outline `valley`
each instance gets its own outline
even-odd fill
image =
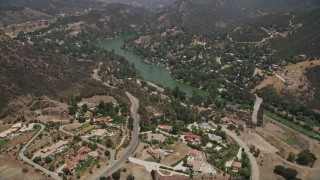
[[[317,77],[319,71],[318,30],[320,4],[316,0],[296,1],[231,0],[198,1],[192,0],[131,1],[121,0],[102,1],[80,0],[46,0],[42,2],[31,0],[3,1],[0,5],[0,91],[4,93],[0,98],[0,177],[12,179],[108,179],[112,180],[127,179],[165,180],[210,179],[250,179],[254,180],[273,179],[319,179],[320,158],[319,85]]]

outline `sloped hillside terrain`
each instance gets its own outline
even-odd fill
[[[56,16],[61,15],[65,15],[77,13],[82,13],[101,6],[101,3],[95,1],[85,0],[40,0],[42,1],[34,0],[2,0],[0,4],[0,26],[6,26],[12,24],[20,23],[29,21],[33,21],[45,19],[49,19]]]
[[[36,51],[31,47],[18,44],[9,37],[0,32],[0,57],[1,55],[0,64],[0,92],[2,92],[0,99],[0,109],[3,110],[1,115],[4,115],[10,111],[6,105],[9,102],[20,96],[29,94],[33,96],[38,96],[47,95],[58,98],[61,92],[72,88],[77,89],[85,88],[86,84],[90,83],[90,64],[95,65],[92,63],[80,62],[65,56],[48,53],[40,53]],[[74,92],[76,95],[77,91]]]
[[[124,31],[129,32],[129,31],[133,32],[136,28],[141,27],[150,27],[155,25],[151,17],[152,13],[145,9],[135,7],[130,5],[116,4],[110,4],[98,10],[94,10],[86,14],[81,15],[77,16],[71,16],[63,18],[53,25],[57,27],[64,26],[77,23],[83,24],[80,28],[81,30],[89,32],[97,36],[102,36],[106,34],[106,33]]]

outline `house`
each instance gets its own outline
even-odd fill
[[[33,130],[34,128],[35,123],[29,123],[31,124],[26,124],[21,127],[19,131],[20,132],[24,132]]]
[[[208,131],[213,128],[206,122],[202,122],[204,123],[201,123],[197,126],[200,128],[206,131]]]
[[[93,130],[92,133],[92,137],[96,138],[100,138],[104,136],[106,134],[107,130],[105,129],[95,129],[97,130]]]
[[[182,175],[176,174],[175,174],[171,176],[161,176],[160,175],[159,180],[189,180],[189,176]]]
[[[166,125],[159,125],[156,127],[160,130],[162,130],[168,132],[168,133],[172,131],[173,127],[174,126]]]
[[[148,148],[147,151],[150,155],[156,159],[162,159],[163,158],[165,153],[162,149],[158,149],[154,150],[152,148]]]
[[[77,155],[77,156],[72,159],[72,160],[67,163],[66,169],[70,171],[70,172],[76,167],[81,165],[83,161],[84,162],[85,161],[87,157],[83,155]]]
[[[189,155],[189,156],[194,157],[198,157],[199,153],[199,151],[195,149],[191,149]]]
[[[100,117],[95,119],[94,121],[97,123],[106,123],[111,120],[111,117],[110,116],[106,116],[104,117]]]
[[[81,148],[78,152],[78,153],[84,155],[82,154],[86,154],[90,152],[90,150],[91,149],[85,147]]]
[[[210,140],[215,142],[220,143],[222,142],[222,137],[212,134],[208,134],[208,136]]]
[[[232,171],[237,172],[238,172],[241,167],[242,163],[241,165],[241,162],[237,162],[236,161],[232,162],[231,168],[232,166]]]
[[[187,166],[192,168],[193,172],[197,173],[201,173],[204,165],[206,164],[200,159],[198,158],[189,157],[187,160]]]
[[[147,136],[148,136],[147,141],[149,141],[150,142],[156,140],[154,141],[164,142],[165,138],[165,136],[161,134],[148,133]]]
[[[188,142],[193,142],[191,143],[196,142],[200,142],[201,138],[201,136],[195,135],[194,135],[191,133],[187,133],[184,138],[185,138],[185,141]]]
[[[53,154],[58,151],[62,151],[62,150],[68,143],[68,141],[63,141],[61,140],[56,143],[48,147],[42,149],[34,154],[34,157],[38,157],[38,156],[42,158],[48,157],[52,155]]]
[[[221,119],[222,123],[226,124],[230,122],[232,120],[228,117],[226,116],[222,118]]]

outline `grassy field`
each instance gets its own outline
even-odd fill
[[[303,134],[304,134],[312,138],[319,138],[320,136],[320,135],[312,131],[306,129],[301,126],[296,124],[293,122],[283,118],[267,110],[264,111],[265,115],[266,115],[275,120],[283,124],[300,132]]]
[[[7,140],[0,140],[0,147],[3,147],[7,142]]]

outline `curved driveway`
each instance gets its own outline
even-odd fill
[[[29,145],[34,141],[45,128],[45,126],[37,123],[37,125],[40,125],[41,127],[41,128],[28,142],[21,150],[19,153],[19,157],[27,163],[33,166],[34,168],[39,169],[48,175],[49,175],[53,178],[57,180],[61,180],[57,173],[50,171],[46,169],[38,164],[35,163],[31,160],[27,158],[24,154],[24,153]]]

